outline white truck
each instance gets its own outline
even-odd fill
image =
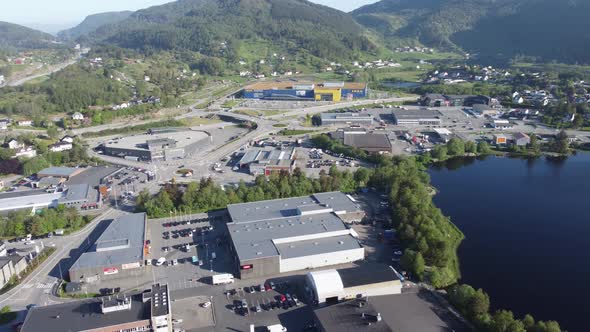
[[[213,285],[230,284],[234,282],[234,276],[231,274],[219,274],[217,275],[213,275],[212,278],[212,283]]]
[[[277,324],[273,325],[267,326],[267,331],[270,332],[287,332],[287,328],[283,326],[280,324]]]

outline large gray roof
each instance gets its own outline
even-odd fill
[[[90,198],[89,197],[90,186],[88,184],[84,183],[83,184],[79,184],[69,185],[64,200],[67,201],[77,201],[82,200]]]
[[[346,145],[361,149],[376,149],[391,150],[392,148],[391,142],[386,134],[374,133],[370,133],[366,134],[345,134],[343,137],[343,143]]]
[[[121,216],[111,222],[89,251],[82,254],[70,269],[74,270],[91,267],[110,267],[110,266],[143,261],[144,244],[145,236],[145,213],[135,213]]]
[[[392,112],[396,119],[411,120],[424,119],[428,119],[439,118],[443,115],[439,111],[433,110],[413,110],[393,109]]]
[[[241,261],[266,257],[278,256],[280,253],[272,240],[276,240],[301,236],[317,235],[323,233],[327,233],[341,231],[347,232],[346,227],[340,218],[330,212],[322,214],[303,216],[297,216],[259,221],[248,223],[228,224],[229,232],[239,257]],[[296,254],[294,249],[291,253],[283,247],[283,253],[292,257]]]
[[[131,296],[131,309],[118,311],[103,314],[101,310],[101,299],[94,299],[69,302],[55,305],[36,307],[30,310],[20,331],[24,332],[55,331],[70,332],[92,330],[137,321],[150,319],[150,303],[143,303],[141,294]]]
[[[55,176],[68,177],[81,171],[83,171],[83,169],[70,167],[49,167],[38,172],[38,175],[43,176]]]
[[[308,196],[263,201],[246,203],[232,204],[227,206],[233,224],[234,223],[243,223],[288,217],[297,216],[298,214],[297,208],[301,206],[318,206],[318,209],[323,208],[319,204],[327,205],[335,211],[345,211],[349,213],[359,211],[360,207],[351,200],[346,194],[339,192],[329,192],[325,193],[318,193]]]
[[[357,239],[349,234],[348,235],[336,236],[309,240],[289,242],[287,243],[275,244],[282,259],[287,259],[297,257],[302,257],[341,251],[345,251],[362,248]]]
[[[441,311],[439,303],[433,301],[432,296],[424,291],[418,293],[414,292],[392,295],[370,297],[364,307],[359,307],[356,300],[349,301],[316,309],[314,312],[324,331],[333,332],[391,331],[402,332],[445,332],[452,331],[461,332],[472,331],[461,323],[456,321],[450,313]],[[362,314],[375,316],[378,312],[382,318],[382,322],[374,322],[371,326],[362,318]]]

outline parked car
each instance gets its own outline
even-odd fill
[[[211,306],[211,302],[210,301],[206,301],[208,302],[201,303],[201,307],[206,308],[210,307]]]

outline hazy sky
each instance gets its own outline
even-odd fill
[[[72,26],[82,21],[87,15],[109,11],[135,10],[169,2],[171,0],[20,0],[16,1],[12,0],[3,0],[1,5],[0,16],[0,21],[5,21],[32,26],[46,30],[52,30],[46,27],[53,26]],[[311,0],[311,1],[347,11],[357,8],[364,4],[375,2],[378,0]]]

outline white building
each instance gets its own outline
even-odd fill
[[[37,154],[36,150],[33,147],[29,146],[29,147],[18,149],[15,154],[15,157],[18,158],[20,157],[31,158],[35,157]]]
[[[49,146],[49,150],[52,152],[61,152],[71,150],[73,147],[72,143],[66,142],[60,142],[62,141],[58,142]]]
[[[84,120],[84,117],[82,113],[78,112],[77,112],[73,114],[72,117],[73,120]]]
[[[24,146],[23,144],[18,142],[16,139],[11,139],[7,144],[8,148],[13,150],[23,148]]]
[[[63,142],[72,143],[74,142],[74,138],[68,135],[64,136],[60,141]]]
[[[28,120],[24,119],[25,120],[18,120],[17,123],[18,126],[30,126],[28,127],[32,126],[33,123],[32,120]]]
[[[336,303],[345,300],[366,297],[401,294],[402,288],[402,283],[400,275],[396,270],[389,266],[381,264],[364,264],[359,266],[350,268],[314,271],[307,273],[306,280],[306,284],[315,303],[319,305]]]

